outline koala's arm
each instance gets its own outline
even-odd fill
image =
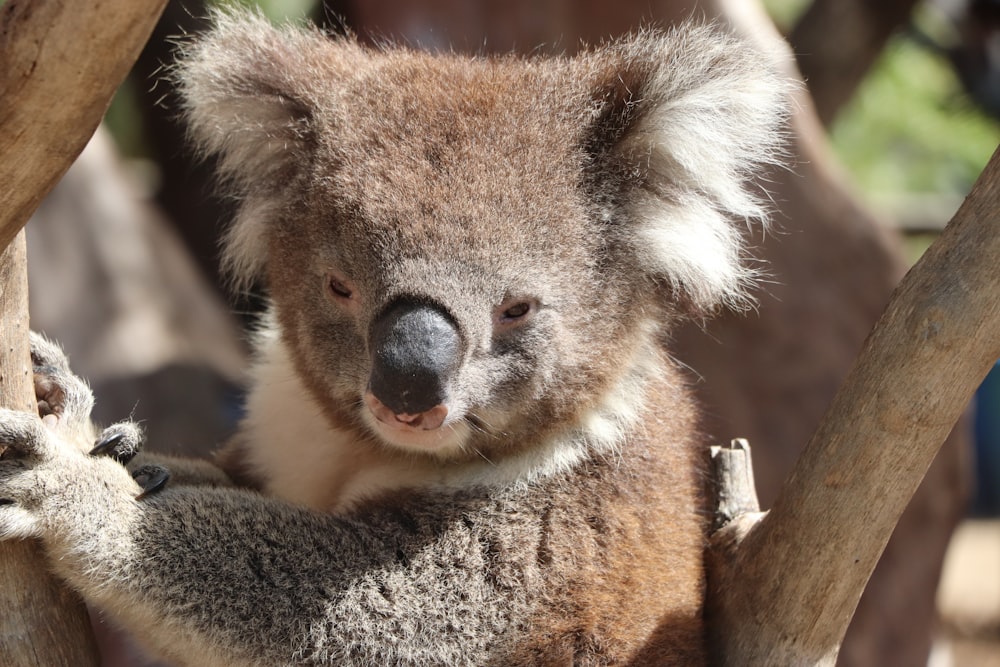
[[[127,471],[113,460],[80,452],[31,414],[0,410],[0,442],[11,449],[0,463],[0,537],[41,537],[54,569],[87,599],[115,613],[140,637],[169,658],[189,665],[382,664],[487,664],[496,659],[489,648],[525,614],[525,592],[534,589],[530,543],[506,508],[492,510],[487,499],[423,497],[351,520],[308,511],[241,489],[177,486],[138,500],[141,490]],[[497,558],[498,553],[514,554],[515,558]]]
[[[137,454],[142,439],[139,429],[126,421],[95,435],[88,417],[92,401],[87,385],[73,375],[60,348],[33,334],[32,355],[41,416],[0,409],[0,533],[0,539],[31,537],[42,539],[54,570],[90,601],[110,611],[137,636],[175,663],[205,667],[220,665],[353,664],[484,664],[503,661],[488,648],[524,614],[526,592],[534,589],[531,551],[535,527],[510,513],[510,506],[482,498],[427,494],[347,519],[313,512],[231,486],[224,472],[208,462]],[[155,483],[156,470],[164,466],[172,472],[167,487]]]

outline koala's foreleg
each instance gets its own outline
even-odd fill
[[[0,464],[0,537],[41,537],[55,571],[92,602],[115,613],[138,636],[181,664],[215,665],[352,664],[485,664],[491,661],[490,646],[523,612],[523,591],[529,590],[530,558],[504,562],[496,554],[523,550],[516,521],[497,534],[488,515],[511,509],[490,509],[488,501],[424,498],[353,521],[316,513],[242,490],[178,486],[146,497],[127,471],[111,459],[81,453],[31,415],[0,410],[0,442],[10,448]]]
[[[529,519],[512,511],[511,500],[501,503],[484,497],[423,494],[349,520],[317,513],[240,489],[167,483],[164,470],[137,457],[142,433],[131,423],[118,424],[95,436],[89,422],[90,390],[70,372],[59,348],[41,339],[32,339],[41,418],[22,412],[0,411],[0,525],[0,538],[40,537],[55,571],[92,603],[111,612],[139,638],[176,663],[198,666],[316,664],[355,665],[487,664],[504,660],[495,653],[496,638],[508,632],[525,613],[527,591],[536,590],[533,551],[537,530]],[[139,467],[132,474],[122,464]]]

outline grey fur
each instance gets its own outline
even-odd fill
[[[178,70],[194,139],[205,153],[220,155],[221,175],[241,204],[226,243],[227,263],[238,285],[264,276],[274,303],[258,337],[248,416],[221,460],[228,471],[257,490],[235,487],[219,470],[178,461],[169,487],[146,496],[124,468],[68,443],[85,429],[89,393],[51,346],[37,376],[72,408],[51,429],[18,413],[0,411],[0,442],[12,448],[0,465],[0,535],[41,537],[55,571],[90,600],[109,610],[157,652],[184,665],[371,665],[702,664],[702,456],[691,398],[660,342],[678,313],[736,303],[751,278],[737,226],[764,213],[744,182],[758,165],[774,160],[786,87],[758,53],[716,29],[698,26],[640,34],[574,58],[485,60],[366,48],[297,26],[273,27],[257,15],[230,11],[216,14],[216,31],[188,46]],[[400,300],[431,304],[455,327],[461,353],[442,390],[443,426],[425,429],[366,404],[371,368],[370,333],[382,314]]]

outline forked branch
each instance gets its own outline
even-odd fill
[[[710,623],[720,665],[832,665],[863,589],[897,521],[938,450],[1000,352],[1000,151],[996,152],[949,226],[900,284],[823,421],[797,463],[773,509],[756,523],[752,514],[716,532],[710,557]]]

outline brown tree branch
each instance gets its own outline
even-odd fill
[[[37,206],[79,154],[101,120],[113,94],[130,69],[167,0],[108,0],[82,3],[71,0],[8,0],[0,9],[0,156],[0,184],[0,247],[6,247]]]
[[[63,0],[8,0],[0,9],[0,156],[0,249],[0,341],[0,405],[34,411],[35,403],[28,346],[27,286],[24,238],[19,232],[35,208],[80,153],[100,121],[114,93],[145,42],[166,0],[107,0],[90,4]],[[5,665],[16,667],[63,665],[97,665],[98,657],[83,604],[48,573],[42,554],[32,541],[0,544],[0,654]]]
[[[33,540],[0,543],[0,653],[4,664],[19,667],[51,665],[96,665],[99,661],[85,606],[72,592],[53,578],[45,569],[43,552]],[[27,410],[36,410],[27,338],[28,334],[27,281],[24,231],[0,254],[0,336],[4,343],[0,361],[0,398],[5,406]]]
[[[908,20],[917,0],[814,0],[788,36],[803,76],[812,95],[817,113],[825,126],[830,126],[841,108],[850,100],[861,81],[879,56],[892,33]]]
[[[710,559],[710,616],[720,665],[832,665],[862,591],[896,523],[942,442],[1000,353],[1000,178],[999,149],[944,233],[903,280],[824,419],[794,469],[773,509],[757,523],[737,520],[715,534]]]

